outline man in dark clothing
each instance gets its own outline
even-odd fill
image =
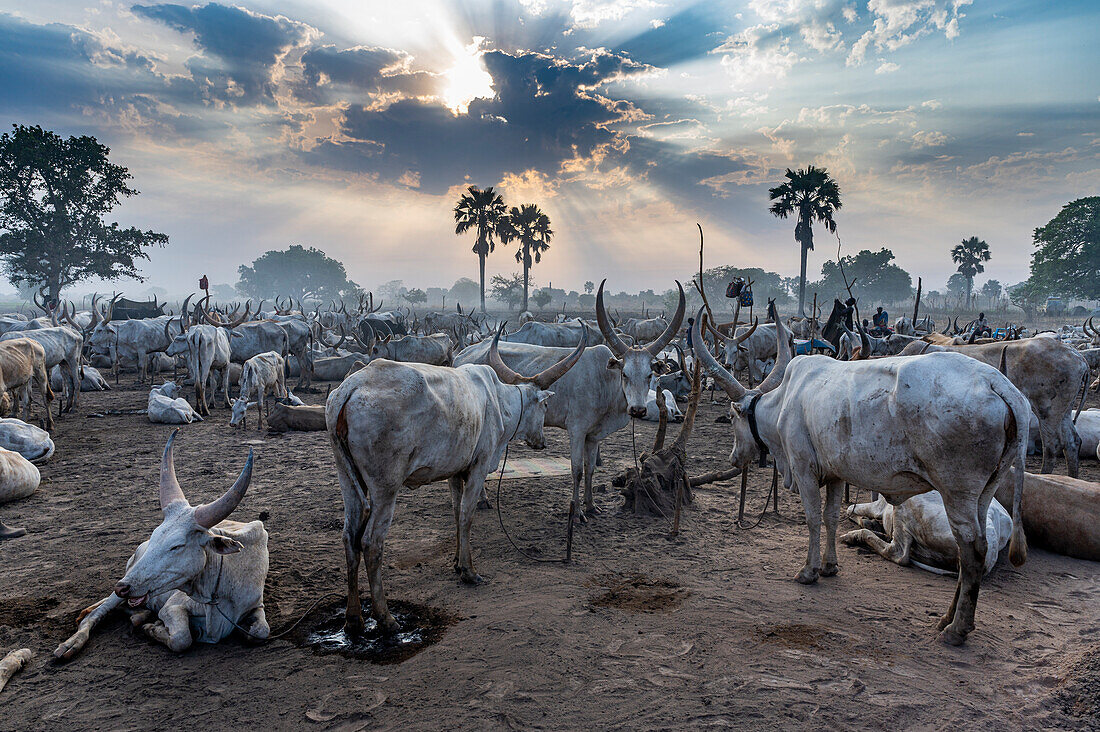
[[[694,318],[689,317],[687,321],[686,338],[687,346],[689,349],[693,348],[693,342],[692,333],[694,322]]]
[[[871,334],[877,337],[883,337],[889,334],[889,315],[880,305],[873,316],[872,321],[873,326]]]

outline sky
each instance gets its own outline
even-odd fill
[[[844,253],[889,246],[901,267],[939,289],[954,269],[948,250],[969,235],[987,240],[993,253],[985,274],[1009,285],[1027,277],[1032,232],[1072,199],[1100,193],[1100,4],[1094,0],[770,0],[683,2],[655,0],[411,0],[391,2],[283,0],[195,4],[0,0],[0,123],[38,124],[63,134],[92,134],[110,147],[112,160],[129,168],[140,193],[115,211],[117,220],[171,236],[141,267],[152,285],[187,292],[204,272],[215,282],[236,283],[237,267],[272,249],[311,245],[344,262],[352,280],[367,288],[398,278],[411,287],[448,286],[459,276],[478,277],[472,237],[454,235],[452,208],[466,185],[495,186],[509,205],[536,203],[549,215],[556,237],[531,276],[537,284],[574,289],[607,276],[612,290],[666,289],[697,266],[697,221],[705,228],[708,266],[727,264],[798,274],[793,224],[768,214],[768,193],[788,167],[825,166],[840,185],[843,207],[836,216]],[[820,228],[808,267],[812,279],[837,252],[837,239]],[[517,272],[513,244],[489,256],[488,274]]]

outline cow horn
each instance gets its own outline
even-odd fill
[[[174,441],[179,431],[179,427],[172,431],[163,452],[160,473],[160,487],[159,492],[161,509],[166,510],[169,505],[178,501],[187,501],[177,479],[174,466]]]
[[[721,342],[724,343],[728,340],[726,336],[721,333],[708,319],[706,325],[707,329]]]
[[[858,318],[855,323],[860,337],[860,354],[851,360],[861,360],[868,359],[870,355],[871,349],[870,341]]]
[[[97,301],[98,297],[98,293],[93,293],[91,304],[92,321],[89,327],[90,330],[94,330],[102,319],[98,309]]]
[[[525,379],[519,373],[514,371],[503,362],[498,349],[500,337],[504,331],[507,321],[503,321],[499,326],[495,333],[490,348],[488,359],[489,364],[501,381],[506,384],[516,384],[520,383]]]
[[[171,345],[173,339],[169,331],[169,326],[172,319],[170,319],[164,323],[164,336],[167,343]]]
[[[66,320],[73,329],[80,333],[81,331],[80,327],[73,321],[72,316],[76,314],[75,304],[70,301],[68,305],[72,307],[63,308],[63,312],[62,316],[64,320]]]
[[[340,335],[340,339],[335,346],[332,346],[332,348],[337,349],[341,348],[344,343],[348,337],[343,324],[340,324],[339,329]]]
[[[741,336],[735,336],[735,339],[738,345],[746,340],[754,333],[757,328],[759,323],[759,319],[755,317],[753,325],[745,334]]]
[[[530,381],[540,389],[548,389],[552,384],[563,376],[574,366],[583,354],[588,342],[588,327],[582,323],[582,340],[570,355],[553,365],[530,378]]]
[[[698,311],[693,327],[692,337],[693,349],[696,357],[711,374],[719,386],[735,401],[741,400],[746,394],[745,388],[723,367],[717,361],[706,346],[702,336],[701,325],[705,311],[705,305]]]
[[[225,326],[226,324],[220,317],[216,318],[207,310],[206,304],[208,304],[210,298],[209,294],[196,304],[196,310],[206,323],[219,327]]]
[[[376,306],[373,305],[373,294],[371,297],[371,306],[372,308],[370,312],[373,313],[377,312],[381,309],[385,299],[380,299],[378,305]]]
[[[188,309],[190,300],[195,295],[192,293],[185,298],[181,307],[180,313],[181,327],[182,331],[186,331],[191,325],[191,316]],[[184,319],[185,315],[186,317],[186,325]]]
[[[790,346],[790,335],[786,327],[778,316],[773,301],[769,301],[769,311],[776,328],[776,360],[771,370],[766,378],[757,388],[761,394],[769,392],[780,385],[786,367],[792,358]]]
[[[113,311],[117,300],[122,297],[122,293],[116,293],[112,298],[108,306],[108,308],[104,322],[110,322],[113,318]]]
[[[646,347],[650,354],[655,356],[663,350],[673,339],[677,335],[682,324],[686,309],[686,299],[682,286],[679,281],[676,281],[679,292],[679,300],[677,309],[672,320],[668,325],[664,332],[653,342]]]
[[[629,350],[628,348],[611,326],[609,317],[604,304],[603,294],[604,286],[606,282],[606,277],[601,283],[597,293],[596,304],[596,308],[597,324],[609,347],[620,357]]]
[[[207,529],[212,528],[229,516],[243,498],[251,480],[253,470],[254,458],[253,451],[250,447],[248,458],[244,467],[234,484],[220,497],[211,503],[202,505],[195,509],[194,518],[197,524]]]

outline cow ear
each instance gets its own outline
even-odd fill
[[[737,401],[731,401],[730,405],[730,409],[731,415],[734,415],[738,417],[742,417],[744,413],[741,403]]]
[[[611,357],[608,361],[607,365],[607,369],[622,369],[623,365],[623,361],[620,359],[615,357]]]
[[[211,534],[211,538],[209,545],[217,554],[226,555],[237,553],[243,550],[243,545],[235,540],[230,538],[215,534]]]
[[[544,390],[540,390],[537,395],[537,399],[539,404],[543,404],[549,400],[555,393],[554,391]]]

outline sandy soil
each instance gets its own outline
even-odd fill
[[[614,488],[596,496],[603,514],[576,532],[573,564],[531,562],[515,553],[501,532],[495,511],[478,513],[473,532],[477,568],[489,581],[477,588],[462,586],[451,572],[453,528],[448,492],[443,483],[403,493],[387,547],[385,576],[390,599],[418,603],[456,619],[438,642],[399,664],[383,665],[310,651],[288,638],[253,649],[234,639],[177,655],[132,633],[122,617],[103,623],[81,656],[64,666],[48,662],[53,648],[71,633],[76,612],[109,592],[127,557],[159,522],[156,487],[158,457],[171,428],[151,425],[140,414],[87,418],[91,411],[144,407],[146,389],[128,388],[84,396],[78,413],[58,422],[56,455],[43,471],[43,485],[31,499],[0,508],[7,523],[28,528],[29,536],[0,545],[0,651],[28,645],[38,655],[3,693],[0,728],[142,729],[213,723],[222,728],[410,729],[631,727],[640,728],[725,727],[955,729],[1082,727],[1096,725],[1100,708],[1100,565],[1034,550],[1019,571],[1003,562],[984,582],[975,631],[963,649],[938,643],[933,624],[949,603],[955,580],[895,566],[873,554],[840,546],[841,574],[805,588],[792,580],[805,556],[806,534],[797,497],[781,489],[779,509],[750,531],[736,527],[737,481],[701,488],[684,514],[681,536],[670,541],[666,522],[620,514]],[[325,434],[273,435],[231,429],[224,409],[206,423],[183,428],[176,457],[181,483],[193,502],[211,499],[234,479],[252,443],[257,453],[254,483],[234,519],[264,518],[270,535],[271,567],[266,589],[267,615],[274,630],[283,629],[323,593],[344,590],[340,495]],[[504,481],[503,518],[521,547],[551,559],[563,555],[568,478]],[[726,408],[705,399],[690,451],[694,474],[726,466],[727,426],[713,422]],[[629,427],[605,443],[602,481],[633,458]],[[770,485],[770,470],[753,473],[747,509],[755,522]],[[548,429],[551,454],[565,454],[565,433]],[[655,425],[637,423],[638,448],[649,445]],[[1100,481],[1100,468],[1085,462],[1082,477]],[[324,394],[302,395],[318,404]]]

